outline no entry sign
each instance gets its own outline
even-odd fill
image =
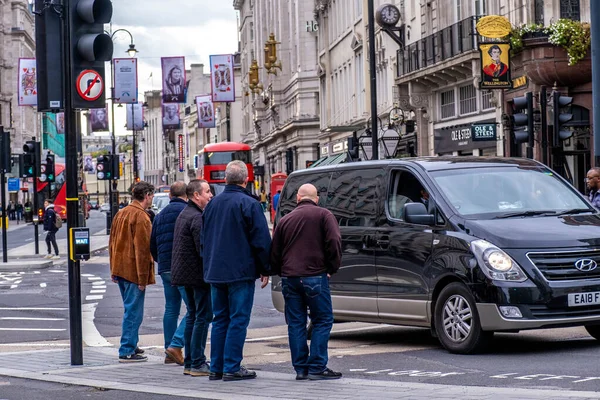
[[[104,89],[104,84],[103,80],[101,76],[97,71],[91,70],[83,70],[78,76],[76,83],[77,87],[76,88],[79,95],[82,99],[91,102],[96,100],[102,96]]]

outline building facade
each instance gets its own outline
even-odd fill
[[[10,132],[12,152],[14,154],[21,154],[24,142],[34,137],[39,138],[39,128],[41,120],[35,107],[27,106],[18,106],[18,68],[19,58],[35,58],[34,20],[31,7],[27,0],[0,0],[0,124],[5,130]],[[13,201],[21,200],[18,192],[13,192],[7,199]]]
[[[269,0],[234,0],[234,8],[240,13],[240,40],[242,83],[245,93],[242,102],[243,140],[252,145],[254,165],[265,172],[258,177],[260,184],[268,187],[271,175],[280,172],[288,173],[305,167],[306,163],[318,158],[319,112],[319,83],[318,74],[317,31],[306,27],[314,21],[314,3],[307,1],[294,0],[273,2]],[[258,82],[250,82],[250,72],[255,60],[258,71]],[[270,43],[275,43],[276,54],[270,53],[266,58],[265,47]]]

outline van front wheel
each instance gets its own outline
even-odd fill
[[[455,282],[449,284],[443,289],[438,298],[435,307],[435,326],[438,337],[442,345],[451,353],[466,354],[476,353],[482,350],[486,347],[493,335],[493,332],[484,332],[481,327],[474,299],[467,287],[461,283]]]

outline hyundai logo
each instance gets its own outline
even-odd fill
[[[588,272],[592,271],[596,269],[598,265],[597,262],[591,259],[580,259],[575,262],[575,267],[579,270],[583,272]]]

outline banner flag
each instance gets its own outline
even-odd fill
[[[211,55],[210,58],[211,83],[212,89],[212,98],[213,102],[235,102],[235,90],[233,64],[233,55],[229,54],[230,55]]]
[[[198,118],[198,128],[215,128],[215,115],[214,104],[211,99],[211,95],[196,96],[196,102]]]
[[[137,103],[138,87],[137,60],[136,58],[116,58],[113,60],[114,70],[114,89],[115,103],[124,104],[128,104]]]
[[[36,60],[31,58],[19,58],[18,79],[18,106],[37,106],[37,83]]]

